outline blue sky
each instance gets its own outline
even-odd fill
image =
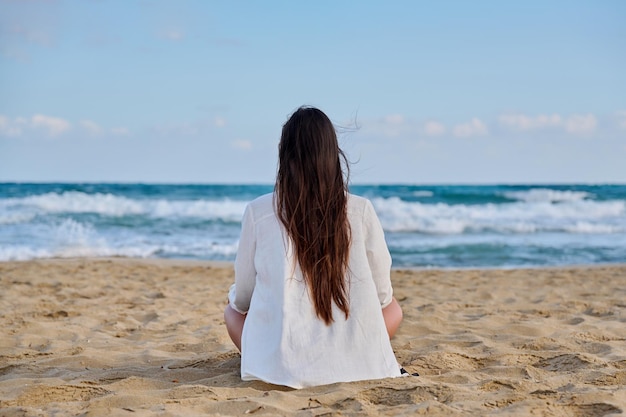
[[[317,106],[341,127],[340,142],[353,162],[351,178],[354,183],[507,183],[626,182],[626,1],[375,1],[259,2],[229,1],[68,1],[0,0],[0,181],[87,181],[236,183],[240,182],[273,183],[276,168],[276,152],[281,127],[291,112],[302,104]]]

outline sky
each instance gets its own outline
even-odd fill
[[[0,182],[274,183],[281,127],[292,112],[303,104],[318,107],[337,125],[340,144],[350,159],[351,183],[470,184],[541,183],[626,183],[626,2],[620,0],[428,1],[286,1],[20,0],[0,0]]]

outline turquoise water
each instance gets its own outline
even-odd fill
[[[353,185],[350,191],[371,199],[383,225],[395,267],[501,267],[615,263],[626,262],[626,185],[409,186],[405,185]],[[116,256],[221,260],[233,260],[236,252],[241,217],[247,202],[260,195],[272,191],[272,185],[183,185],[121,184],[20,184],[0,183],[0,260],[17,260],[54,257],[93,256]]]

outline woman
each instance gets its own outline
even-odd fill
[[[369,200],[348,193],[341,162],[348,163],[339,147],[334,126],[325,114],[316,108],[302,107],[297,110],[283,126],[279,149],[279,166],[274,193],[260,197],[249,204],[244,213],[241,236],[235,263],[235,283],[231,288],[224,316],[229,335],[241,353],[241,376],[243,380],[258,380],[297,388],[339,382],[400,376],[401,372],[389,342],[403,319],[401,308],[392,295],[390,276],[391,259],[380,223]]]

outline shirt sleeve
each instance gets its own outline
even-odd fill
[[[249,308],[256,281],[256,271],[254,261],[256,246],[256,237],[253,213],[251,207],[247,206],[242,219],[242,228],[234,266],[235,270],[235,282],[231,287],[229,293],[229,303],[233,309],[242,314],[246,314]]]
[[[382,308],[386,307],[392,302],[393,292],[391,281],[391,266],[392,260],[384,236],[384,232],[382,226],[370,201],[368,199],[364,211],[364,221],[365,243],[366,251],[369,265]]]

